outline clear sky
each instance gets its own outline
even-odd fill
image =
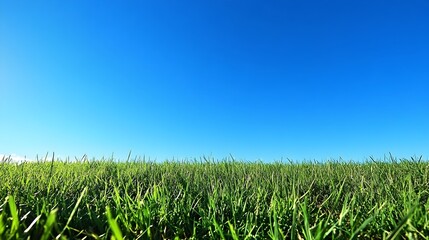
[[[293,0],[246,0],[168,1],[164,0],[130,1],[65,0],[61,1],[0,1],[0,153],[32,157],[54,151],[58,156],[80,156],[84,154],[94,157],[114,155],[124,159],[131,149],[133,155],[149,156],[158,160],[207,156],[222,158],[231,154],[239,159],[271,161],[286,158],[297,160],[353,159],[359,161],[371,156],[378,158],[390,152],[397,157],[429,156],[429,0],[394,1]]]

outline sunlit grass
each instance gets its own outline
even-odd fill
[[[314,163],[267,163],[257,162],[249,163],[230,160],[218,161],[207,159],[199,161],[157,163],[145,161],[116,162],[112,160],[89,161],[85,158],[79,161],[45,161],[22,163],[12,163],[3,158],[0,166],[0,239],[60,239],[77,238],[100,239],[298,239],[422,239],[429,235],[429,163],[420,159],[379,161],[369,161],[365,163],[340,162]]]

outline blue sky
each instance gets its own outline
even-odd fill
[[[272,161],[287,157],[294,160],[342,158],[360,161],[370,156],[379,158],[390,152],[397,157],[429,156],[429,2],[422,0],[400,1],[323,1],[317,0],[289,1],[239,1],[227,0],[205,1],[0,1],[0,153],[32,157],[51,152],[63,157],[87,154],[92,157],[111,156],[125,158],[131,149],[133,154],[159,159],[206,157],[224,158],[231,154],[239,159]]]

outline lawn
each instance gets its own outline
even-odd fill
[[[364,163],[337,161],[324,162],[272,163],[236,161],[231,159],[219,160],[202,158],[194,161],[173,161],[157,162],[141,160],[117,162],[113,160],[47,161],[13,163],[4,158],[0,163],[0,239],[227,239],[423,239],[429,236],[429,162],[417,158],[383,161],[369,160]]]

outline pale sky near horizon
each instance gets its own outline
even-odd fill
[[[370,156],[381,158],[390,152],[396,157],[429,156],[429,1],[420,0],[402,1],[322,1],[318,0],[290,1],[240,1],[230,0],[208,1],[79,1],[0,1],[0,154],[33,157],[55,152],[59,157],[89,156],[126,158],[131,149],[132,154],[162,160],[167,159],[198,158],[204,155],[221,159],[231,154],[238,159],[271,161],[289,158],[295,160],[314,159],[323,161],[329,158],[361,161]]]

